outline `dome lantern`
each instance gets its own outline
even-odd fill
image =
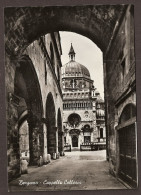
[[[68,56],[69,54],[70,61],[75,61],[75,55],[77,53],[75,53],[71,42],[71,45],[70,50]]]
[[[72,43],[71,44],[70,50],[68,54],[70,59],[70,61],[64,65],[63,64],[62,71],[62,76],[63,78],[68,77],[74,77],[72,78],[76,77],[78,78],[79,77],[84,78],[91,79],[90,76],[89,70],[83,65],[75,61],[75,54],[76,54],[73,48]]]

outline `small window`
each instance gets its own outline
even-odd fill
[[[100,128],[100,138],[103,138],[103,128]]]
[[[66,144],[66,137],[64,137],[64,144]]]

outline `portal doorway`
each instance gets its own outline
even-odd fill
[[[56,120],[55,116],[56,114],[54,101],[52,93],[50,92],[47,97],[46,106],[46,110],[47,126],[47,153],[51,155],[51,157],[53,157],[53,153],[56,153],[57,146],[56,145],[56,129],[57,131],[56,124]]]
[[[136,139],[136,109],[135,105],[131,104],[127,104],[123,110],[119,120],[119,124],[117,128],[118,130],[118,134],[119,152],[118,156],[119,160],[119,167],[118,174],[120,178],[134,188],[138,187],[137,186],[137,163],[136,144],[137,146]]]
[[[73,136],[72,139],[72,147],[78,147],[78,137],[77,136]]]

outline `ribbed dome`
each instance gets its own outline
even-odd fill
[[[90,78],[90,74],[87,68],[83,65],[73,60],[70,61],[62,67],[62,73],[63,77],[71,76],[84,77]]]
[[[104,117],[105,115],[105,114],[104,110],[100,109],[99,108],[96,112],[96,115],[99,117]]]

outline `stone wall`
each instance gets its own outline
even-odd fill
[[[107,156],[110,162],[110,171],[114,174],[116,174],[116,161],[117,163],[116,154],[116,146],[117,148],[116,139],[116,130],[115,128],[118,124],[120,115],[122,111],[126,104],[131,103],[136,104],[135,95],[135,68],[134,45],[134,31],[133,14],[133,10],[132,6],[128,6],[126,11],[121,18],[119,23],[117,29],[113,35],[113,39],[108,51],[104,56],[104,70],[105,77],[104,81],[105,87],[105,91],[106,113],[106,117],[107,139],[107,147],[108,151]]]

